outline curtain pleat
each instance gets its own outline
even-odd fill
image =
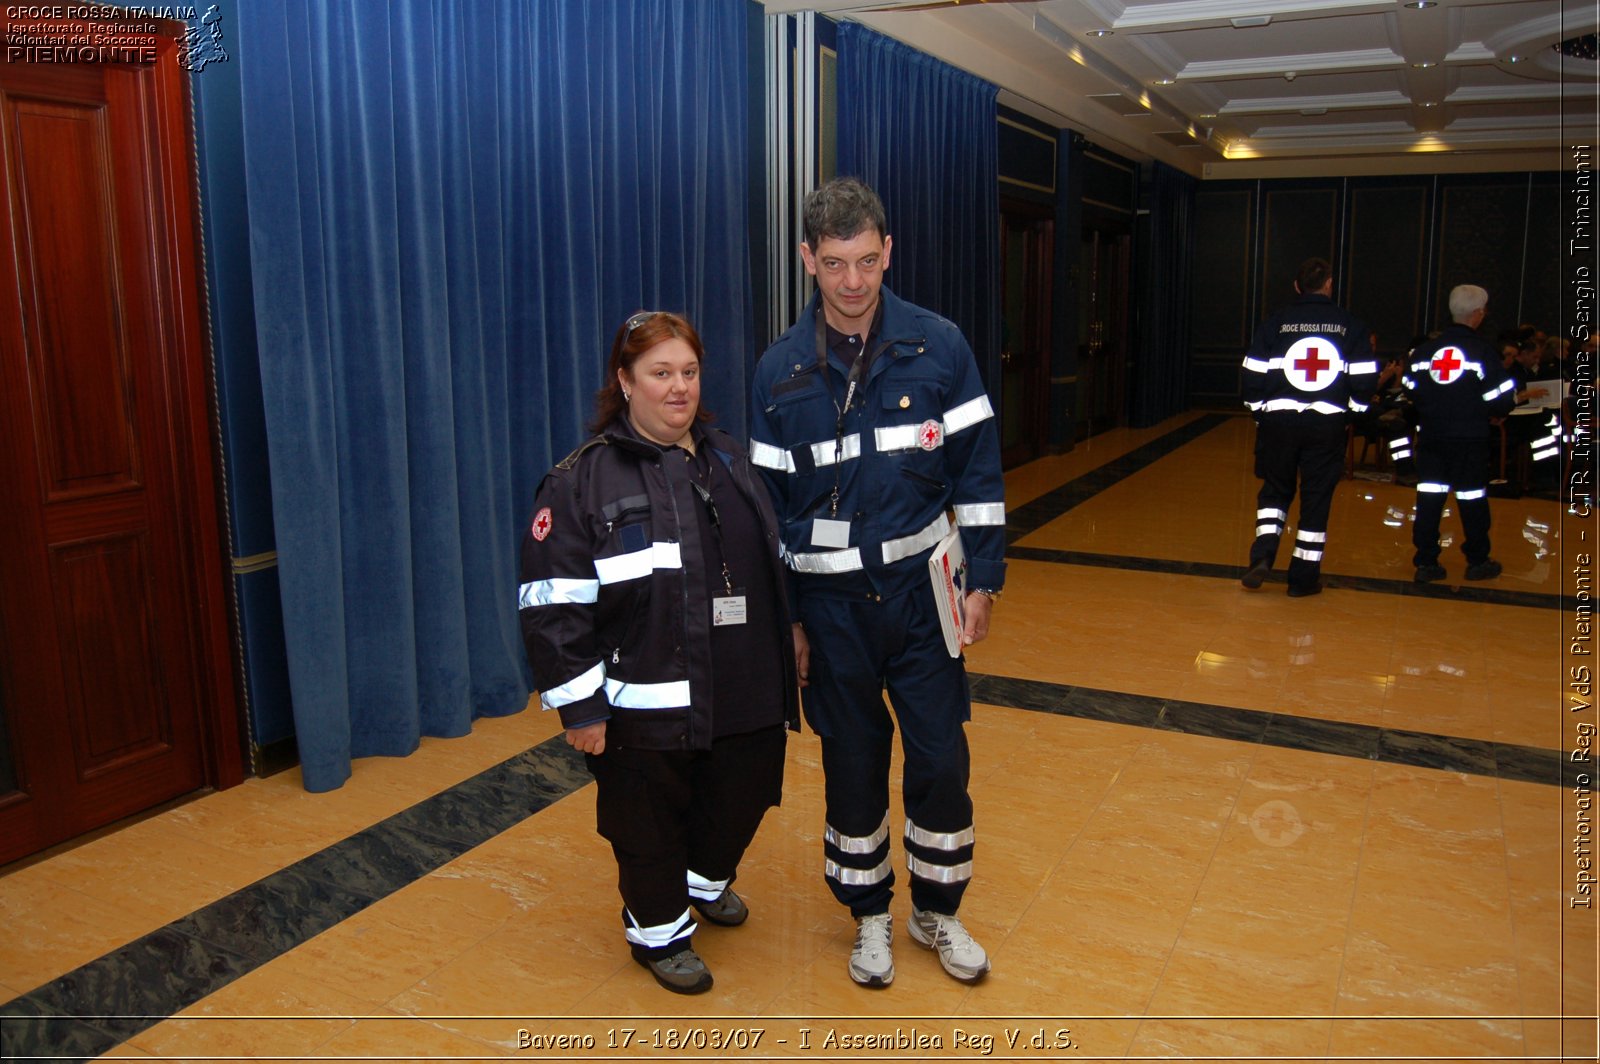
[[[254,292],[295,725],[306,787],[326,791],[347,779],[352,757],[409,754],[423,736],[464,735],[475,717],[520,711],[529,694],[516,618],[516,549],[539,476],[582,438],[615,324],[640,306],[684,312],[707,343],[706,402],[737,435],[743,432],[746,371],[754,341],[747,218],[746,0],[532,0],[483,6],[404,0],[386,4],[326,5],[308,0],[256,0],[241,7],[239,39]]]
[[[838,28],[838,173],[863,178],[884,202],[894,246],[886,284],[898,295],[951,319],[967,337],[990,392],[998,397],[1001,336],[1001,289],[997,90],[994,85],[858,24],[845,21]]]
[[[1138,315],[1137,350],[1134,362],[1130,424],[1134,427],[1147,427],[1188,409],[1191,342],[1192,217],[1198,180],[1161,162],[1149,164],[1145,194],[1146,214],[1141,223],[1148,229],[1135,288]]]

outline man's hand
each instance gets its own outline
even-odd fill
[[[598,755],[604,753],[607,722],[602,721],[577,728],[566,729],[566,740],[571,746],[584,753]]]
[[[992,604],[990,597],[977,591],[967,593],[964,606],[965,616],[965,625],[962,638],[963,645],[969,646],[978,643],[988,635]]]
[[[810,648],[809,641],[803,627],[798,621],[792,624],[792,631],[797,673],[799,686],[803,688],[809,685]]]

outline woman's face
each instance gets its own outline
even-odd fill
[[[618,377],[628,402],[630,419],[637,430],[652,442],[665,445],[679,444],[687,437],[698,413],[700,396],[700,365],[693,348],[684,340],[672,337],[642,352],[629,368],[619,368]]]

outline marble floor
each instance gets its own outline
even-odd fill
[[[753,916],[738,930],[703,926],[695,941],[717,977],[713,991],[691,999],[665,993],[628,957],[618,930],[614,863],[594,831],[593,787],[547,713],[481,720],[467,738],[426,741],[412,758],[362,760],[342,790],[312,796],[293,770],[194,800],[50,857],[0,869],[0,1055],[10,1059],[495,1059],[504,1057],[856,1059],[1595,1060],[1597,928],[1588,862],[1593,763],[1576,757],[1597,716],[1568,684],[1576,599],[1594,529],[1549,498],[1492,500],[1498,580],[1466,585],[1459,550],[1446,550],[1447,581],[1420,588],[1409,579],[1411,490],[1369,478],[1341,483],[1328,539],[1326,594],[1289,600],[1279,573],[1254,594],[1238,584],[1254,518],[1250,423],[1245,418],[1191,413],[1149,429],[1115,431],[1007,474],[1010,575],[991,638],[969,652],[978,867],[962,916],[992,955],[993,973],[976,987],[950,981],[932,956],[897,931],[895,983],[880,992],[855,987],[844,971],[854,927],[822,885],[820,748],[809,732],[790,740],[784,804],[768,816],[738,879]]]

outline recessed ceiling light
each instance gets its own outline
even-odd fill
[[[1272,15],[1257,15],[1236,17],[1229,20],[1234,28],[1251,28],[1268,26],[1272,20]]]
[[[1506,57],[1505,62],[1512,63],[1519,63],[1523,61],[1524,57],[1520,55],[1511,55]]]
[[[1174,79],[1168,78],[1163,78],[1155,81],[1154,84],[1160,86],[1169,86],[1175,84]]]
[[[1420,104],[1421,108],[1430,109],[1436,107],[1438,103],[1431,101],[1427,101]]]
[[[1434,67],[1438,64],[1432,61],[1424,61],[1411,64],[1413,69],[1429,69]]]
[[[1411,0],[1404,5],[1408,8],[1422,10],[1437,6],[1437,0]]]
[[[1304,116],[1319,116],[1327,114],[1327,107],[1311,107],[1300,109],[1299,113]]]
[[[1217,113],[1204,113],[1196,116],[1198,119],[1213,120],[1217,118]]]
[[[1107,29],[1096,29],[1087,32],[1087,36],[1098,38],[1113,35],[1114,31]]]

